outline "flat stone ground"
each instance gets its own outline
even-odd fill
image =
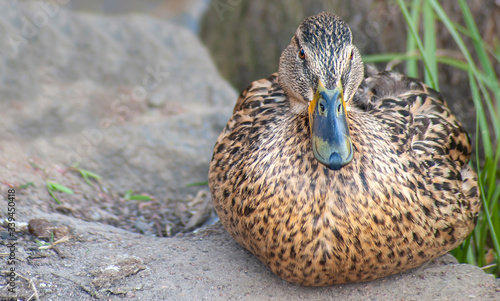
[[[424,266],[407,272],[366,283],[359,283],[316,288],[293,285],[272,274],[257,258],[234,242],[219,224],[198,232],[169,238],[156,238],[132,233],[107,225],[85,222],[62,215],[39,213],[37,218],[44,218],[70,227],[74,236],[70,241],[58,245],[57,250],[43,250],[33,252],[30,258],[18,265],[17,272],[28,279],[32,279],[42,300],[121,300],[125,299],[136,300],[369,300],[500,300],[500,287],[498,281],[475,266],[460,264],[450,255],[446,255]],[[26,280],[17,278],[18,297],[22,300],[33,294],[33,289]],[[29,234],[23,234],[18,244],[24,253],[34,247]]]

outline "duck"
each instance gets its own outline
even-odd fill
[[[304,19],[280,57],[278,72],[250,84],[239,96],[230,119],[216,141],[209,169],[209,185],[215,209],[223,226],[234,240],[252,253],[275,274],[292,283],[307,286],[318,286],[369,281],[413,269],[446,253],[466,239],[475,226],[481,205],[476,173],[468,164],[472,148],[467,134],[440,94],[417,79],[409,78],[395,71],[374,72],[363,63],[349,27],[340,17],[327,11]]]

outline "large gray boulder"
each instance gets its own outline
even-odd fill
[[[169,235],[203,223],[210,215],[211,204],[206,185],[187,187],[193,183],[206,182],[214,143],[230,116],[237,94],[219,75],[205,48],[191,31],[175,23],[165,22],[147,15],[132,14],[111,16],[66,11],[67,1],[59,0],[50,2],[1,2],[0,7],[0,31],[4,37],[0,42],[0,109],[2,113],[0,120],[0,177],[3,183],[17,187],[32,183],[20,191],[26,195],[23,206],[27,210],[57,211],[83,219],[102,222],[145,233]],[[71,166],[76,166],[99,174],[102,180],[89,186]],[[47,181],[64,185],[77,193],[71,195],[54,191],[60,205],[47,192]],[[127,198],[126,194],[150,195],[151,202]]]
[[[219,75],[206,50],[191,32],[180,26],[143,15],[128,15],[104,18],[96,15],[75,14],[65,11],[61,4],[31,3],[16,6],[4,3],[1,12],[2,21],[0,27],[5,38],[0,41],[1,91],[2,99],[1,108],[5,115],[0,122],[3,128],[0,138],[3,142],[16,143],[23,140],[26,153],[63,166],[70,166],[76,163],[101,175],[116,192],[123,193],[129,189],[150,194],[159,198],[180,198],[190,191],[185,184],[206,180],[214,142],[230,115],[231,108],[238,95]]]

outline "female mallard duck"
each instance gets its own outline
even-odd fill
[[[254,254],[280,277],[298,284],[318,286],[349,282],[367,281],[408,270],[445,253],[460,244],[473,229],[480,205],[475,172],[467,164],[472,149],[466,133],[439,94],[422,83],[393,72],[385,72],[364,78],[360,54],[352,42],[351,32],[347,24],[331,13],[322,13],[304,20],[280,58],[279,73],[252,83],[239,97],[232,116],[216,143],[209,173],[209,183],[216,210],[225,228],[236,241]]]

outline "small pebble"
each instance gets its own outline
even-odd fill
[[[29,233],[33,235],[38,238],[50,238],[55,228],[55,226],[49,221],[45,219],[33,219],[29,221],[28,226]]]

